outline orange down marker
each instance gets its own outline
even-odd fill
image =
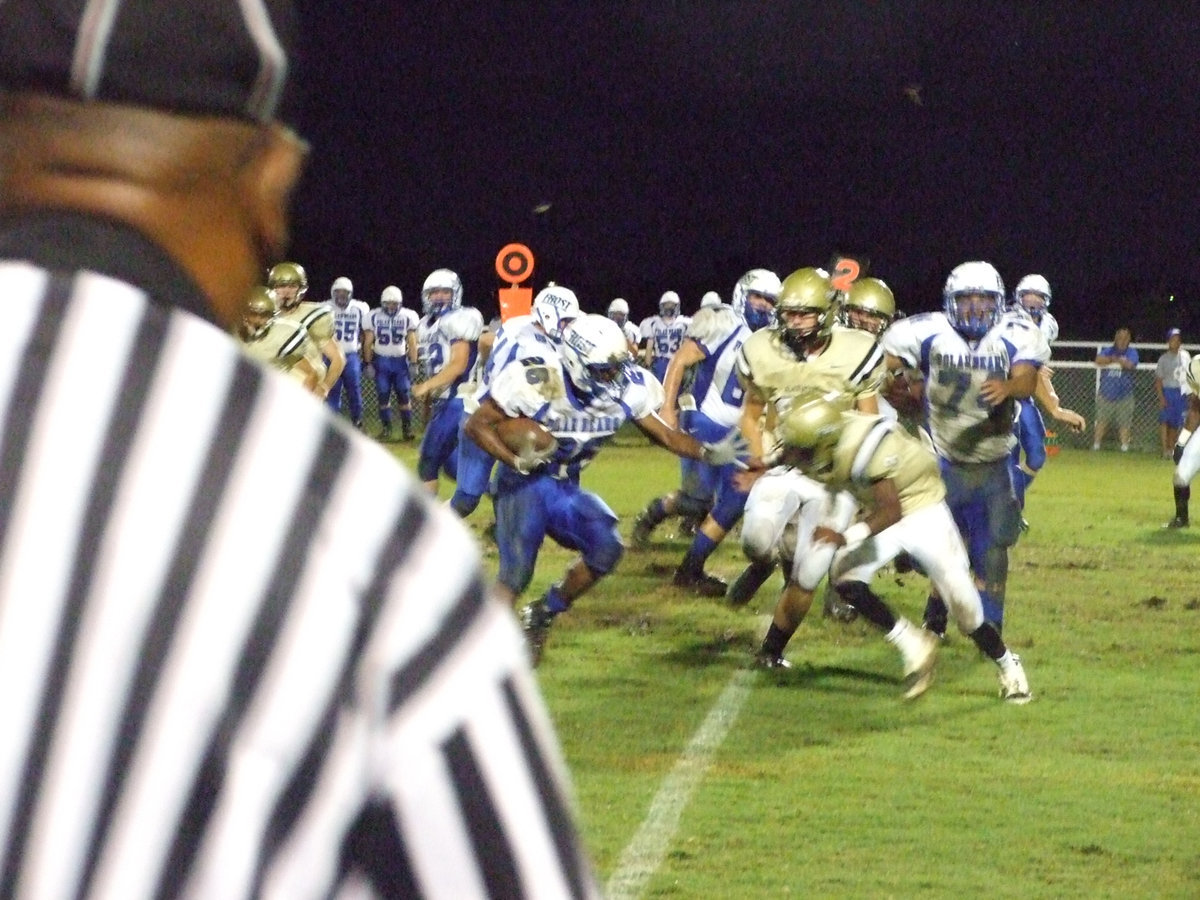
[[[510,286],[498,289],[501,321],[505,322],[514,317],[529,314],[531,310],[532,296],[531,288],[519,286],[521,282],[531,277],[534,266],[534,258],[530,249],[521,243],[510,243],[502,248],[497,255],[495,266],[498,276]]]

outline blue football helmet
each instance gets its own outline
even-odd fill
[[[622,396],[631,376],[632,357],[621,327],[604,315],[586,314],[575,319],[564,329],[560,353],[569,379],[578,392],[599,400],[614,401]]]
[[[943,294],[945,313],[955,330],[969,340],[979,340],[995,325],[999,322],[1005,308],[1005,290],[1003,282],[997,270],[989,263],[981,261],[974,261],[961,264],[953,269],[946,281]]]
[[[774,324],[775,319],[774,308],[782,288],[782,282],[774,272],[762,268],[749,270],[736,282],[731,299],[731,305],[741,316],[751,330],[756,331]],[[750,294],[757,294],[769,300],[771,304],[771,309],[760,309],[750,302]]]

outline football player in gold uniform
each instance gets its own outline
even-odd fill
[[[303,326],[312,340],[307,351],[309,363],[320,373],[315,393],[324,399],[340,377],[345,365],[345,356],[334,337],[333,311],[328,303],[303,300],[309,286],[304,268],[295,262],[281,262],[272,267],[268,274],[268,286],[273,291],[279,307],[278,318],[295,321]]]
[[[872,334],[837,326],[836,294],[826,273],[816,268],[800,268],[785,279],[776,305],[777,325],[754,333],[742,346],[737,368],[744,391],[740,427],[753,457],[769,458],[774,448],[773,426],[801,394],[831,394],[845,396],[845,403],[868,413],[878,414],[878,391],[884,375],[883,356]],[[810,608],[816,588],[828,570],[833,548],[812,542],[813,528],[826,521],[846,528],[856,511],[852,496],[833,492],[791,468],[777,467],[756,477],[748,498],[742,528],[742,545],[751,563],[731,585],[727,598],[732,605],[745,605],[773,570],[777,555],[784,564],[786,583],[775,609],[773,621],[756,658],[766,667],[787,667],[782,651]]]
[[[779,423],[784,460],[830,488],[852,492],[865,511],[862,520],[840,530],[819,524],[813,533],[816,541],[837,548],[829,575],[840,595],[886,634],[886,639],[900,650],[904,664],[906,699],[922,694],[931,682],[940,638],[894,612],[869,586],[872,575],[902,552],[908,552],[926,572],[951,609],[958,626],[999,668],[1001,698],[1010,703],[1027,703],[1032,697],[1020,659],[1007,649],[996,626],[985,620],[980,593],[973,576],[968,555],[945,499],[946,493],[935,454],[891,420],[842,409],[838,404],[819,398],[792,407]]]
[[[270,289],[256,286],[248,300],[236,335],[248,356],[291,375],[312,393],[318,393],[320,374],[305,354],[311,352],[312,342],[304,327],[297,322],[276,317],[276,301]]]

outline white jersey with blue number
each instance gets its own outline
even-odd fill
[[[415,311],[400,307],[393,316],[380,307],[371,311],[370,322],[374,335],[374,355],[381,357],[404,357],[407,353],[407,335],[416,331],[419,319]]]
[[[677,316],[668,320],[656,315],[642,321],[640,328],[640,338],[648,342],[652,359],[664,358],[669,359],[679,348],[692,318],[685,316]]]
[[[547,471],[554,476],[577,479],[580,471],[628,420],[644,418],[657,412],[664,398],[662,387],[653,374],[641,367],[631,366],[629,380],[619,396],[613,399],[597,400],[578,391],[567,377],[557,351],[543,336],[542,342],[522,342],[525,353],[518,353],[494,371],[487,393],[507,415],[530,417],[546,426],[558,442],[557,451]]]
[[[950,461],[969,463],[990,462],[1006,457],[1016,441],[1012,428],[1014,407],[1011,400],[991,408],[979,392],[988,379],[1007,379],[1016,363],[1029,363],[1039,367],[1048,360],[1051,352],[1043,334],[1031,320],[1016,316],[1006,316],[974,345],[957,332],[943,312],[919,314],[893,323],[879,339],[884,350],[924,374],[929,427],[937,453]]]
[[[478,310],[468,307],[460,307],[434,317],[427,316],[420,320],[418,327],[418,359],[425,377],[431,377],[441,371],[449,360],[451,344],[464,341],[470,344],[470,356],[466,370],[452,383],[438,392],[438,397],[454,396],[459,385],[469,380],[478,355],[478,342],[483,330],[483,319]]]
[[[696,401],[698,411],[716,424],[732,427],[740,420],[743,391],[737,375],[738,351],[751,333],[740,316],[730,306],[723,306],[700,309],[691,320],[685,336],[697,344],[706,357],[696,365],[691,392]]]
[[[334,339],[345,354],[358,353],[361,348],[362,339],[361,333],[372,329],[370,318],[370,309],[364,301],[351,299],[344,308],[331,301],[329,305],[333,312]]]

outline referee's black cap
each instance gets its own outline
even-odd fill
[[[0,89],[43,92],[85,100],[150,107],[188,114],[225,116],[261,122],[292,119],[287,70],[294,63],[295,13],[289,0],[0,0]]]

